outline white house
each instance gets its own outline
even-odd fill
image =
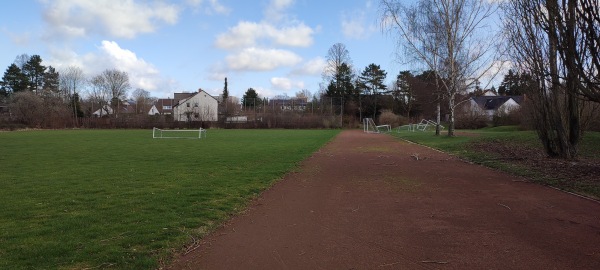
[[[217,99],[206,92],[200,89],[197,93],[193,93],[188,97],[180,100],[173,108],[173,114],[176,121],[218,121],[218,103]]]
[[[481,96],[471,97],[465,109],[465,112],[470,112],[485,115],[488,119],[492,119],[494,115],[505,114],[520,108],[524,98],[523,96],[496,96],[485,95]]]
[[[155,104],[153,105],[152,106],[148,112],[148,115],[159,115],[160,113],[160,112],[157,108]]]
[[[113,114],[113,110],[110,106],[106,105],[105,105],[101,108],[93,112],[92,115],[95,117],[101,117],[111,115]]]

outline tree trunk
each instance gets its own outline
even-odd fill
[[[455,126],[455,118],[454,114],[455,104],[455,95],[456,94],[452,93],[449,98],[449,119],[448,135],[449,137],[453,137],[455,136],[454,132]]]
[[[440,124],[441,120],[441,102],[438,94],[438,99],[436,109],[436,136],[440,136],[441,132]]]

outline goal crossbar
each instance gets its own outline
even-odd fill
[[[154,127],[153,130],[153,138],[157,139],[166,139],[170,138],[179,139],[199,139],[203,137],[206,138],[206,129],[201,128],[197,129],[161,129]]]
[[[371,118],[364,118],[363,121],[363,128],[364,132],[369,133],[375,133],[390,132],[391,130],[391,125],[376,125],[373,119]]]

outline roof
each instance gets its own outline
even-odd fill
[[[156,108],[159,112],[160,114],[164,114],[166,112],[171,113],[173,109],[169,109],[164,110],[163,107],[164,106],[171,106],[171,108],[174,106],[175,102],[175,100],[173,99],[158,99],[154,104]]]
[[[477,104],[477,105],[485,110],[496,110],[501,106],[506,103],[509,99],[513,99],[517,104],[521,104],[523,100],[523,96],[478,96],[476,97],[472,97],[472,98]]]
[[[177,96],[177,94],[189,94],[188,96],[182,99],[178,100],[174,106],[178,106],[184,103],[188,100],[201,93],[203,93],[212,98],[216,101],[218,102],[218,99],[215,97],[209,94],[205,91],[201,89],[198,90],[200,91],[193,93],[175,93],[176,98]]]
[[[193,93],[174,93],[174,100],[178,101],[175,103],[179,103],[180,100],[183,100],[188,98],[196,94],[196,92],[191,92]]]

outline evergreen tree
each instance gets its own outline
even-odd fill
[[[511,69],[505,76],[501,84],[498,89],[498,94],[501,95],[513,96],[522,95],[524,92],[524,86],[527,85],[527,80],[528,80],[527,76],[522,74],[516,73]]]
[[[383,83],[387,75],[386,71],[382,70],[379,65],[371,64],[366,67],[359,77],[358,82],[359,87],[365,94],[372,95],[376,95],[387,89],[387,86]]]
[[[329,97],[342,97],[346,100],[349,100],[358,96],[358,94],[352,81],[354,77],[354,74],[352,70],[346,63],[342,63],[339,68],[335,76],[331,79],[329,83],[325,94]]]
[[[229,96],[228,88],[227,77],[225,77],[224,82],[224,87],[222,95],[223,101],[224,102],[226,102]]]
[[[394,86],[395,88],[392,92],[393,96],[400,108],[401,112],[405,113],[407,118],[410,118],[410,115],[415,97],[413,86],[411,85],[411,81],[414,80],[414,75],[409,71],[401,71],[397,76],[396,81]]]
[[[69,106],[73,108],[72,109],[71,111],[75,114],[75,119],[84,117],[84,113],[81,107],[81,101],[78,93],[74,93],[76,94],[71,95]]]
[[[43,59],[38,55],[33,55],[25,64],[22,71],[27,77],[29,81],[29,90],[30,90],[38,94],[42,91],[44,84],[44,78],[46,71],[46,67],[41,64]]]
[[[47,71],[44,75],[43,88],[45,92],[55,93],[53,94],[59,93],[59,74],[54,67],[50,66],[49,66]]]
[[[29,85],[29,81],[27,77],[17,65],[13,63],[7,69],[4,73],[4,75],[2,78],[1,92],[7,96],[13,93],[19,92],[27,90]]]
[[[253,88],[249,88],[245,93],[242,98],[242,105],[245,107],[252,107],[259,106],[261,105],[263,100],[259,98],[258,93]]]
[[[361,91],[364,95],[369,96],[365,101],[365,105],[369,106],[369,112],[366,113],[372,113],[372,118],[376,118],[379,109],[378,104],[378,97],[387,87],[384,83],[387,73],[381,69],[379,65],[371,64],[366,67],[359,77],[357,82],[357,86]],[[362,103],[361,106],[362,109]]]

